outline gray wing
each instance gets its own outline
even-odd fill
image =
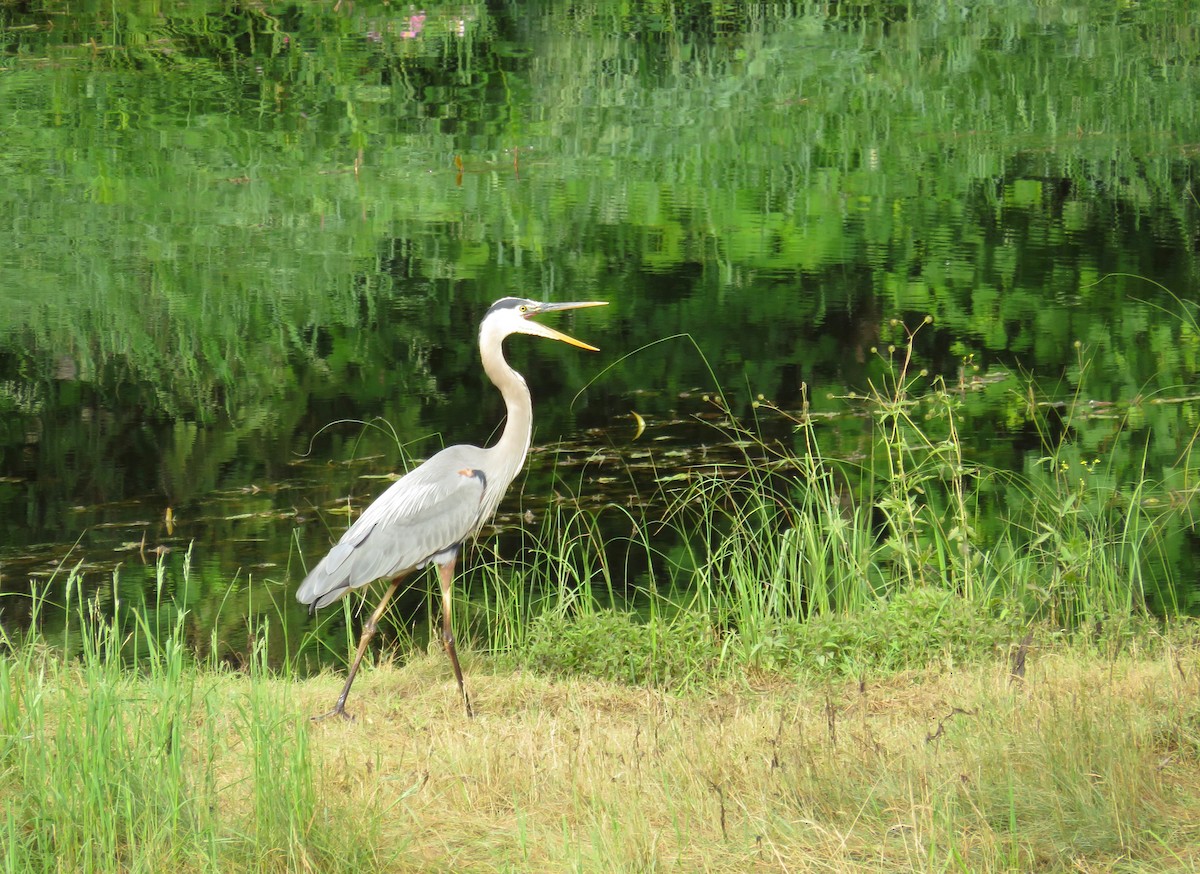
[[[443,450],[393,484],[371,504],[299,586],[296,599],[317,609],[335,601],[348,591],[384,577],[395,578],[423,566],[436,555],[456,547],[481,526],[487,480],[482,468],[482,450],[469,446],[454,446]]]

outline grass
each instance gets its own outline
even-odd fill
[[[0,660],[0,871],[132,871],[244,869],[291,870],[353,860],[362,853],[349,841],[354,832],[312,823],[317,801],[306,721],[292,713],[288,684],[266,672],[259,657],[242,676],[197,663],[186,647],[182,612],[170,628],[153,627],[159,614],[143,607],[125,611],[133,628],[99,614],[95,601],[78,600],[70,614],[79,623],[62,634],[77,637],[78,658],[66,659],[33,631],[16,653]],[[130,651],[141,654],[135,667],[127,660]]]
[[[1095,869],[1141,860],[1152,871],[1171,861],[1200,862],[1192,848],[1199,823],[1195,652],[1163,648],[1157,656],[1091,660],[1072,652],[1042,652],[1023,683],[1013,684],[1001,664],[954,671],[937,668],[860,682],[724,684],[681,696],[588,680],[553,680],[526,674],[474,675],[482,716],[478,726],[463,724],[439,657],[376,675],[361,718],[412,740],[399,790],[421,786],[403,801],[399,829],[420,836],[409,849],[420,861],[443,860],[454,870],[1054,870],[1080,862]],[[321,729],[322,744],[373,745],[378,736],[341,725]],[[378,791],[374,774],[365,766],[358,771],[364,798]],[[1178,656],[1190,680],[1178,674]]]
[[[380,659],[358,679],[349,705],[358,722],[309,724],[338,694],[340,674],[295,680],[304,652],[269,668],[270,624],[254,627],[255,648],[238,672],[221,665],[215,644],[199,651],[160,571],[157,597],[103,608],[69,580],[67,623],[49,644],[38,623],[0,657],[0,871],[565,871],[1180,871],[1200,867],[1200,626],[1180,616],[1179,545],[1191,537],[1194,466],[1185,452],[1170,494],[1127,457],[1117,434],[1104,464],[1046,423],[1046,405],[1031,394],[1020,402],[1043,438],[1043,454],[1026,472],[999,471],[974,462],[961,423],[974,388],[925,376],[913,365],[917,330],[900,327],[867,394],[846,399],[869,423],[867,449],[855,464],[832,460],[821,446],[822,428],[809,410],[758,409],[792,419],[797,442],[785,452],[737,422],[718,397],[724,432],[744,455],[664,480],[649,510],[555,502],[513,553],[485,543],[456,607],[456,626],[478,719],[467,720],[443,655],[418,651],[410,629],[401,636],[406,665]],[[1070,435],[1078,403],[1055,412]],[[312,633],[307,650],[331,645]]]
[[[240,673],[184,663],[168,648],[158,669],[133,673],[107,644],[69,663],[41,646],[0,662],[0,868],[6,871],[415,870],[496,871],[937,871],[1196,870],[1200,863],[1200,641],[1196,625],[1184,624],[1159,635],[1143,634],[1117,651],[1049,635],[1031,651],[1024,679],[1013,678],[1007,659],[934,659],[923,668],[843,678],[817,673],[795,679],[764,673],[692,684],[684,691],[520,670],[479,655],[466,665],[479,716],[467,721],[443,655],[434,652],[365,672],[352,702],[356,722],[307,722],[336,696],[342,677],[329,673],[301,683],[255,669]]]

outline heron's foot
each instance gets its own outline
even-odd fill
[[[355,717],[345,711],[344,706],[340,705],[323,714],[311,716],[310,721],[315,722],[319,722],[336,715],[340,716],[344,721],[351,722],[355,721]]]

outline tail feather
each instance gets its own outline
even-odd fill
[[[379,549],[360,549],[359,545],[344,541],[335,546],[309,573],[298,588],[296,595],[298,601],[310,606],[314,611],[335,602],[352,589],[364,586],[378,579],[391,578],[408,573],[414,569],[397,563],[396,556]]]
[[[351,588],[350,574],[345,572],[340,558],[331,564],[332,553],[309,572],[297,590],[296,597],[299,602],[309,605],[314,611],[339,599]]]

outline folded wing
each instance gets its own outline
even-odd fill
[[[449,447],[400,479],[375,500],[304,580],[297,591],[297,600],[318,609],[338,599],[350,590],[379,579],[400,577],[422,567],[441,553],[451,553],[482,524],[484,497],[488,484],[483,471],[474,466],[473,447]]]

